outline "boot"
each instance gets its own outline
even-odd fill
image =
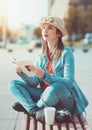
[[[35,119],[41,122],[44,122],[45,120],[44,113],[44,109],[40,109],[39,107],[35,106],[31,108],[31,113],[28,113],[24,107],[18,102],[14,103],[14,105],[12,107],[15,111],[22,112],[29,114],[30,114],[30,116],[37,118]]]
[[[28,113],[24,107],[18,102],[14,103],[14,105],[12,107],[15,111],[22,112],[29,114],[31,115],[29,116],[35,116],[36,111],[39,109],[37,106],[32,107],[30,111],[30,113]]]
[[[11,107],[16,111],[21,112],[28,113],[22,105],[18,102],[14,103],[15,104]]]

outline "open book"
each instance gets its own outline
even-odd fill
[[[13,58],[11,58],[12,62],[15,66],[17,65],[22,68],[23,72],[27,74],[29,76],[34,76],[35,75],[32,71],[28,70],[28,66],[30,65],[34,65],[33,64],[29,59],[25,59],[17,60]],[[15,62],[17,63],[14,63]]]

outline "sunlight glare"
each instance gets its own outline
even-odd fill
[[[8,20],[10,25],[17,25],[21,23],[29,23],[36,24],[39,20],[40,22],[40,18],[44,16],[47,16],[48,15],[48,11],[47,2],[48,4],[47,0],[37,0],[39,1],[35,0],[9,0],[8,11],[9,12],[8,15]]]

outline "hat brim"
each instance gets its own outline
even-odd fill
[[[64,27],[58,28],[57,25],[53,24],[55,23],[51,23],[48,21],[43,21],[39,22],[38,26],[42,29],[44,25],[44,24],[48,24],[55,27],[56,28],[63,34],[64,37],[67,33],[66,34],[66,29]]]

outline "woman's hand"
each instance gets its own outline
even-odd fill
[[[31,71],[37,76],[41,78],[44,76],[44,70],[40,69],[42,68],[37,68],[34,66],[30,65],[29,67],[28,65],[28,70]]]
[[[21,73],[23,72],[22,68],[18,66],[15,67],[16,71],[16,72]]]
[[[15,67],[16,72],[20,73],[23,72],[22,68],[17,65],[16,62],[17,61],[13,61],[13,63]]]

